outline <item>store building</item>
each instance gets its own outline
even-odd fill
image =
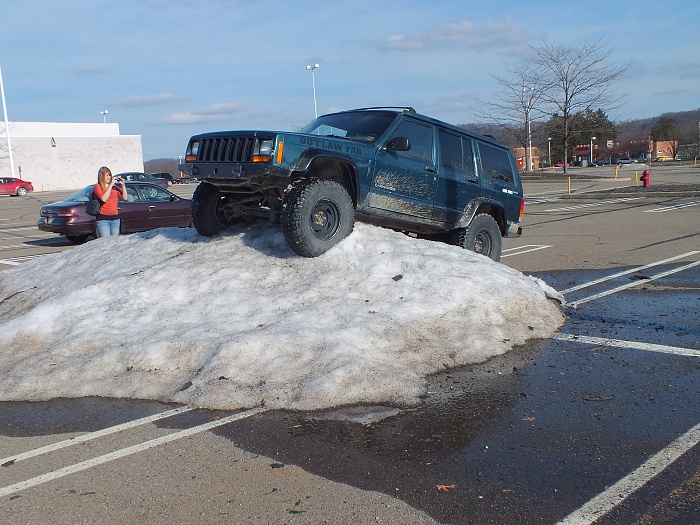
[[[98,170],[102,166],[107,166],[115,173],[130,171],[144,171],[141,135],[120,135],[118,123],[63,123],[41,122],[9,122],[9,131],[14,173],[12,173],[5,123],[0,121],[0,175],[16,177],[32,182],[35,191],[73,190],[96,182]]]

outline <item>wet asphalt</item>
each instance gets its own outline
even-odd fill
[[[317,475],[361,489],[380,492],[408,503],[443,524],[517,524],[555,523],[629,473],[700,420],[700,359],[693,357],[561,340],[543,340],[519,347],[484,364],[451,370],[429,378],[428,394],[420,407],[347,407],[315,413],[270,412],[212,430],[239,448],[275,459],[279,468],[293,464]],[[559,334],[636,341],[700,350],[700,325],[697,318],[699,267],[658,285],[654,281],[566,311],[568,319]],[[4,403],[0,416],[0,434],[17,437],[92,431],[151,414],[160,404],[150,401],[84,398],[36,403]],[[598,523],[644,523],[657,504],[674,514],[662,523],[698,523],[700,509],[692,481],[697,478],[698,453],[695,449]],[[163,428],[181,430],[226,414],[209,411],[194,411],[156,423]],[[586,272],[572,277],[578,282],[594,280],[604,272]],[[641,273],[621,277],[615,285],[645,279]],[[563,278],[555,273],[539,276],[550,282]]]

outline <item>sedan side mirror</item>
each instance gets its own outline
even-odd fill
[[[410,141],[408,137],[394,137],[385,144],[385,149],[389,151],[408,151],[411,149],[411,145]]]

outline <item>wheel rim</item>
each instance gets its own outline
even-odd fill
[[[18,195],[23,196],[25,196],[27,192],[27,190],[23,188],[20,188],[18,191]]]
[[[311,229],[315,237],[321,240],[330,240],[338,231],[340,224],[340,212],[336,204],[331,201],[325,200],[321,200],[314,205],[310,215],[310,223]]]
[[[475,236],[473,251],[480,254],[489,256],[492,250],[493,243],[490,235],[485,231],[481,231]]]

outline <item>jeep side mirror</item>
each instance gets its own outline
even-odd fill
[[[408,137],[394,137],[385,144],[385,149],[389,151],[408,151],[411,149],[411,145],[410,141]]]

